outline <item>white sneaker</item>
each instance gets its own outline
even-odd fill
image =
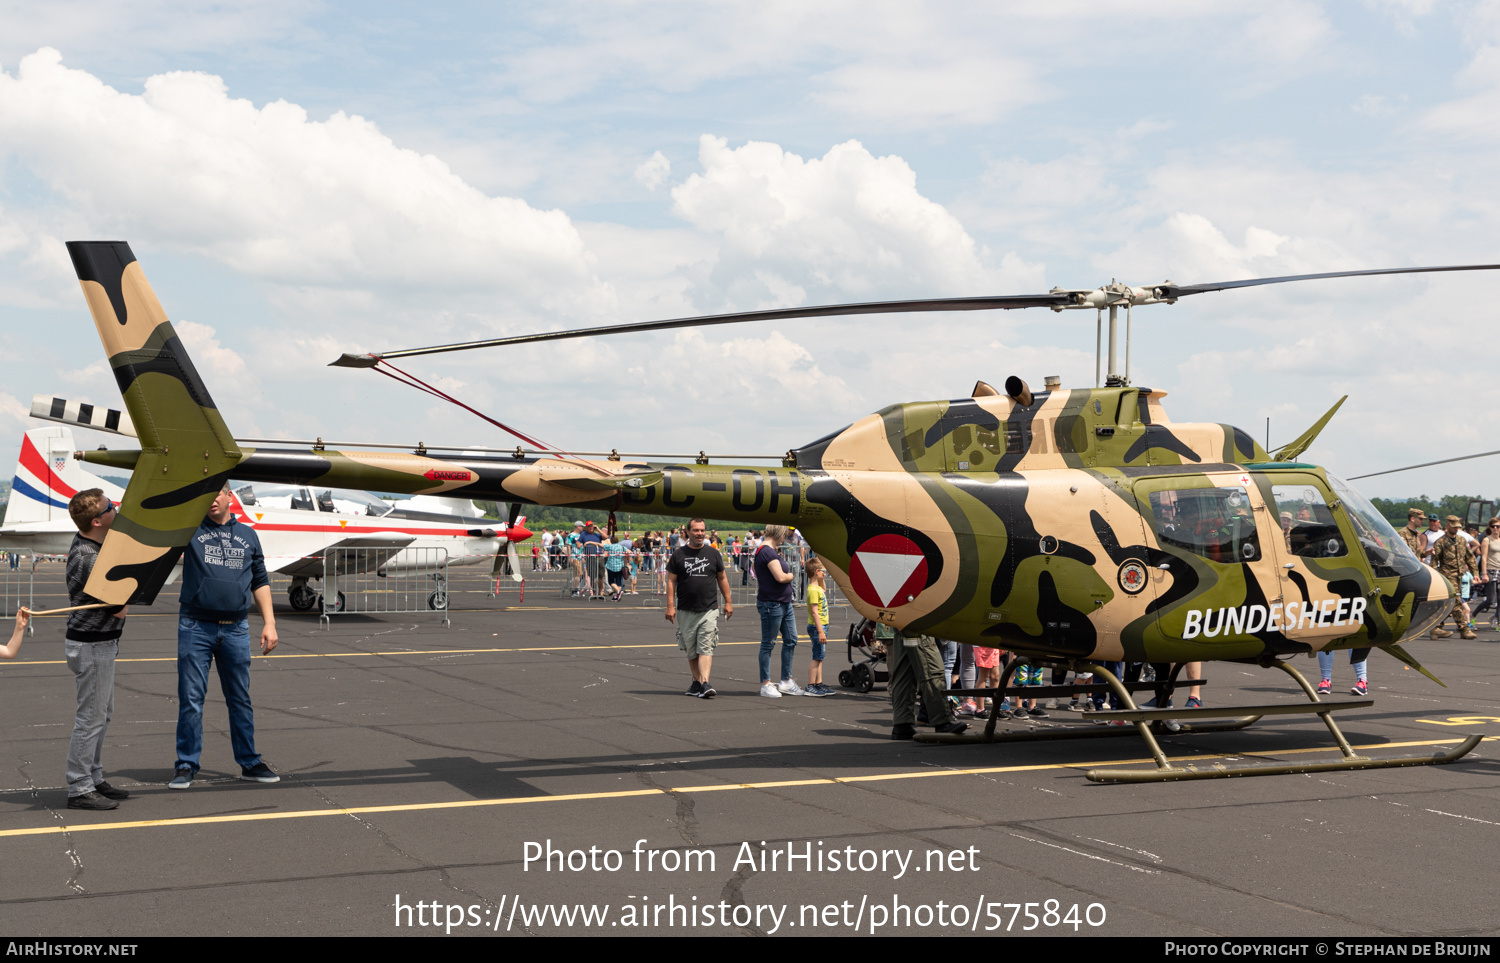
[[[793,679],[783,679],[777,687],[782,694],[793,696],[801,695],[803,691]]]
[[[781,698],[781,693],[775,685],[767,681],[761,685],[759,694],[764,697],[777,698]]]

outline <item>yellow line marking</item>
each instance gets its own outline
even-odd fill
[[[0,836],[39,835],[53,833],[206,824],[331,816],[483,807],[524,803],[548,800],[567,801],[620,798],[634,796],[665,794],[663,790],[646,789],[640,790],[531,797],[517,797],[483,800],[470,800],[440,803],[395,805],[253,814],[242,814],[80,825],[70,827],[56,826],[0,831]]]
[[[647,649],[658,648],[680,649],[676,643],[659,644],[594,645],[590,646],[543,646],[512,648],[498,647],[463,649],[373,651],[367,652],[294,653],[265,655],[253,655],[256,660],[389,656],[466,654],[485,653],[570,651],[577,650]],[[123,658],[117,659],[116,663],[176,662],[178,657]],[[66,660],[46,661],[29,661],[13,662],[14,667],[33,665],[66,665]],[[719,642],[718,647],[752,645],[759,646],[760,642]]]
[[[344,808],[67,825],[54,825],[0,831],[0,837],[9,837],[139,828],[150,828],[334,816],[352,816],[368,814],[475,808],[547,802],[564,802],[735,790],[749,790],[891,781],[895,780],[1069,769],[1088,769],[1154,763],[1152,758],[973,768],[937,768],[913,772],[746,783],[734,783],[590,793],[583,793]],[[1452,745],[1454,740],[1429,740],[1352,746],[1356,750]],[[1170,758],[1173,763],[1244,757],[1260,758],[1256,753],[1215,753]],[[1336,747],[1276,751],[1265,755],[1283,755],[1338,751]]]
[[[1418,719],[1414,721],[1422,723],[1444,726],[1463,726],[1482,725],[1490,723],[1500,723],[1500,717],[1475,715],[1473,716],[1462,716],[1450,717],[1445,721],[1426,719]]]

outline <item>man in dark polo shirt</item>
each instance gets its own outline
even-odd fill
[[[693,680],[685,695],[701,698],[713,698],[716,692],[709,683],[712,655],[718,640],[718,600],[721,594],[724,600],[724,618],[731,618],[733,610],[727,576],[719,551],[706,543],[706,521],[699,518],[689,521],[687,542],[674,550],[667,564],[667,600],[665,618],[676,626],[676,636],[680,648],[687,655]]]
[[[257,534],[231,514],[232,495],[227,483],[212,503],[207,517],[196,531],[185,550],[178,630],[178,690],[177,761],[169,789],[188,790],[198,770],[202,746],[202,712],[210,665],[215,660],[228,709],[233,753],[244,781],[278,783],[280,777],[266,765],[255,749],[253,711],[248,691],[251,656],[247,614],[253,600],[264,622],[260,638],[262,655],[274,650],[278,641],[264,556]]]

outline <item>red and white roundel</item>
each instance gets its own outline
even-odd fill
[[[883,608],[897,608],[912,600],[926,585],[928,570],[927,562],[920,548],[910,539],[898,534],[887,533],[871,537],[855,551],[849,572],[853,590],[866,603]]]

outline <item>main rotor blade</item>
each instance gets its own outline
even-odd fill
[[[1081,298],[1091,292],[1057,290],[1043,294],[893,301],[774,309],[600,326],[365,354],[345,353],[329,366],[364,368],[375,367],[381,359],[404,357],[606,335],[646,332],[744,322],[877,314],[991,310],[1047,307],[1056,309],[1089,307]],[[1295,281],[1347,277],[1485,270],[1500,270],[1500,264],[1486,264],[1331,272],[1185,285],[1166,283],[1150,286],[1154,299],[1168,301],[1194,294]]]
[[[1336,272],[1331,272],[1186,285],[1165,284],[1156,286],[1162,300],[1201,293],[1297,281],[1346,277],[1486,270],[1500,270],[1500,264],[1468,265],[1382,269]]]
[[[786,308],[592,327],[385,352],[367,355],[345,354],[329,366],[371,368],[382,358],[397,358],[465,350],[615,334],[645,332],[743,322],[870,314],[966,311],[1062,306],[1074,303],[1072,295],[1060,292],[1043,294],[916,300]]]
[[[1358,476],[1353,476],[1347,480],[1351,481],[1395,473],[1427,467],[1474,459],[1496,455],[1500,455],[1500,450],[1491,451],[1407,466],[1374,473],[1370,473]]]

